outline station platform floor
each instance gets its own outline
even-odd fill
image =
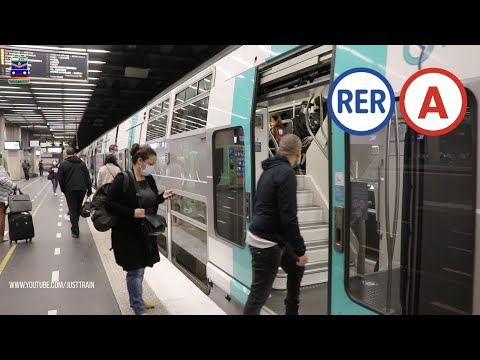
[[[6,224],[4,241],[0,243],[0,315],[134,315],[129,303],[125,277],[126,273],[115,263],[113,251],[109,251],[111,244],[109,231],[102,233],[95,230],[90,219],[79,218],[80,236],[76,238],[71,237],[70,222],[63,217],[68,211],[65,197],[58,187],[55,197],[50,181],[44,176],[19,181],[18,184],[23,193],[29,194],[33,203],[32,215],[35,228],[35,236],[30,244],[23,240],[10,244],[8,233],[8,220]],[[225,311],[221,309],[164,256],[160,255],[162,260],[152,268],[146,268],[143,288],[145,301],[155,304],[155,308],[146,311],[152,315],[225,315]],[[44,284],[57,281],[69,288],[49,288]]]

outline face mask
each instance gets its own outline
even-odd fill
[[[55,162],[53,162],[53,165],[56,166],[58,164]]]
[[[153,174],[154,170],[155,170],[153,165],[150,165],[146,164],[146,168],[141,170],[141,174],[144,176],[148,176],[152,174]]]

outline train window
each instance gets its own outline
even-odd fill
[[[165,114],[160,116],[154,120],[149,122],[147,126],[146,141],[150,141],[156,139],[164,137],[166,134],[167,128],[168,114]]]
[[[162,112],[162,103],[159,103],[154,107],[150,109],[149,114],[149,119],[151,119],[161,114]]]
[[[198,94],[202,94],[211,89],[212,81],[213,74],[210,74],[210,75],[199,81],[198,92]]]
[[[171,201],[171,210],[188,217],[202,224],[206,224],[206,203],[201,201],[196,200],[183,196],[178,195],[173,197]]]
[[[244,201],[245,190],[244,185],[245,176],[244,139],[242,126],[228,129],[216,131],[213,136],[213,144],[214,148],[213,155],[214,203],[214,222],[217,235],[240,246],[244,246],[245,232]]]
[[[195,81],[195,83],[189,86],[185,89],[185,101],[187,101],[196,96],[197,94],[197,84]]]
[[[207,235],[206,228],[201,228],[192,223],[186,218],[180,215],[173,215],[175,213],[172,211],[172,259],[179,265],[181,269],[186,271],[187,275],[199,285],[207,286],[206,266],[207,262]]]
[[[368,136],[349,136],[350,180],[348,184],[346,214],[349,219],[347,262],[347,291],[354,300],[380,313],[397,314],[471,314],[473,305],[473,276],[474,268],[475,216],[476,170],[476,132],[477,107],[473,94],[467,91],[468,99],[467,111],[461,123],[448,134],[440,136],[421,136],[404,123],[398,105],[390,124],[375,134]]]
[[[165,112],[169,110],[169,99],[168,99],[164,101],[163,104],[162,112]]]
[[[171,135],[198,129],[206,126],[208,111],[208,104],[210,98],[206,97],[202,99],[187,105],[183,107],[178,108],[174,111],[174,115],[172,121]]]
[[[185,101],[185,97],[186,91],[184,90],[180,92],[176,95],[175,102],[175,106],[183,104]]]

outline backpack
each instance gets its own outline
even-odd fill
[[[106,208],[107,198],[109,188],[111,184],[110,182],[99,187],[96,191],[93,197],[90,205],[90,209],[91,219],[96,230],[100,232],[104,232],[116,226],[118,220],[116,216],[108,212]],[[129,184],[129,180],[130,178],[127,172],[121,172],[124,174],[123,187],[123,192],[127,191]]]

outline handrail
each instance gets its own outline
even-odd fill
[[[398,126],[398,111],[395,103],[395,131],[396,159],[397,173],[395,189],[394,217],[392,226],[393,228],[391,233],[390,230],[389,203],[389,179],[390,175],[389,172],[390,140],[391,121],[389,121],[387,130],[386,141],[387,142],[386,151],[385,180],[385,203],[386,207],[385,210],[387,245],[388,266],[387,271],[387,287],[386,308],[386,312],[389,313],[391,306],[392,278],[392,268],[393,258],[397,233],[399,197],[400,175],[400,150]]]
[[[269,136],[270,138],[273,142],[275,147],[275,151],[278,152],[278,149],[279,147],[277,142],[271,131],[269,129],[268,133],[269,131]],[[270,147],[268,145],[268,147],[270,151]],[[272,155],[273,157],[273,154]]]
[[[308,103],[309,105],[313,98],[313,94],[308,101],[306,111],[306,123],[307,129],[309,133],[312,137],[315,142],[326,158],[328,159],[328,155],[325,149],[324,148],[316,138],[311,129],[309,117],[309,114]]]

